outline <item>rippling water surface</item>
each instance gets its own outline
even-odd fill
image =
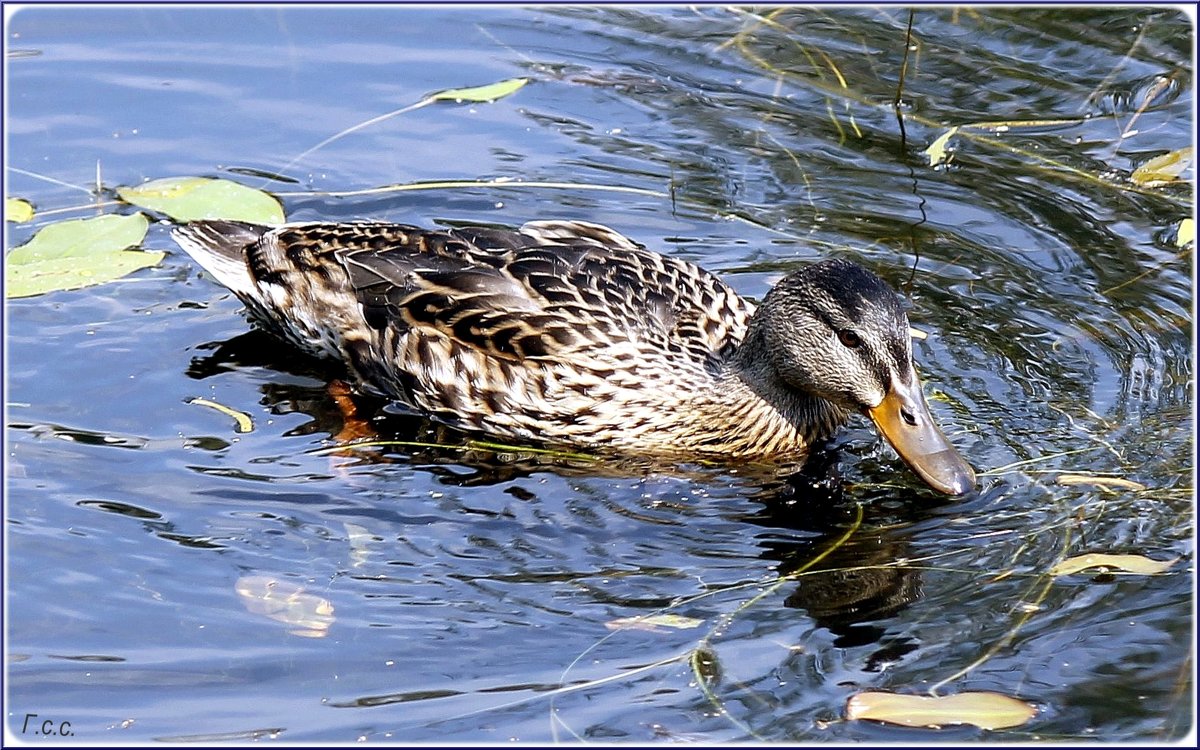
[[[277,192],[291,219],[519,223],[547,217],[601,221],[660,251],[701,263],[756,299],[782,274],[818,257],[850,257],[875,269],[907,296],[928,397],[947,434],[981,472],[978,494],[946,501],[920,486],[864,421],[851,423],[801,477],[762,476],[727,466],[602,465],[514,451],[458,450],[466,438],[411,416],[385,415],[373,423],[386,439],[433,444],[329,455],[346,422],[327,386],[338,374],[250,331],[237,302],[174,247],[165,224],[152,225],[145,247],[170,252],[160,265],[109,285],[7,302],[6,717],[10,738],[33,739],[26,713],[84,743],[273,738],[293,742],[724,741],[871,742],[1078,740],[1165,741],[1193,729],[1193,252],[1176,244],[1176,227],[1192,213],[1191,170],[1176,184],[1137,186],[1130,174],[1152,157],[1191,146],[1193,26],[1179,11],[1158,9],[920,9],[913,19],[914,42],[904,70],[905,9],[557,8],[278,7],[233,8],[26,7],[7,20],[7,191],[53,213],[7,229],[11,248],[54,219],[92,214],[86,189],[176,175],[222,175]],[[847,698],[866,689],[920,693],[999,691],[1035,704],[1038,716],[1014,730],[912,729],[844,719]],[[328,136],[442,90],[517,77],[533,82],[494,104],[437,103],[361,129],[287,165]],[[1058,561],[1092,551],[1176,561],[1164,575],[1048,574]],[[449,187],[352,193],[403,182],[500,179],[570,185]],[[932,168],[924,150],[950,127],[1000,122],[958,131],[950,164]],[[239,434],[228,416],[189,401],[199,396],[250,415],[254,429]],[[690,618],[651,628],[620,627],[616,621],[656,613]],[[903,129],[892,106],[903,68]]]

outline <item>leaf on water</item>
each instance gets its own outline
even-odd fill
[[[1194,242],[1195,238],[1195,221],[1191,218],[1185,218],[1179,222],[1177,229],[1175,243],[1176,247],[1183,247]]]
[[[130,215],[110,215],[59,222],[45,226],[27,243],[16,248],[7,255],[5,276],[6,298],[18,298],[96,285],[120,278],[139,269],[156,265],[166,254],[161,252],[126,251],[140,244],[148,228],[148,220],[141,213]]]
[[[491,102],[510,95],[530,82],[530,78],[513,78],[482,86],[444,90],[430,95],[427,99],[433,101],[449,101],[482,103]]]
[[[30,221],[34,216],[34,206],[26,200],[19,198],[6,197],[5,208],[5,220],[16,223],[22,223]]]
[[[1157,561],[1144,556],[1131,554],[1119,555],[1096,553],[1087,553],[1058,562],[1049,572],[1052,576],[1070,575],[1092,568],[1102,568],[1135,574],[1152,575],[1163,573],[1175,564],[1178,558],[1166,561]]]
[[[119,187],[116,192],[123,201],[164,214],[178,222],[208,219],[218,219],[270,224],[282,223],[285,219],[283,209],[278,199],[266,192],[228,180],[202,177],[178,177],[153,180],[134,187]]]
[[[83,219],[76,219],[59,222],[45,226],[28,242],[13,250],[7,257],[8,264],[21,264],[43,260],[66,258],[87,258],[94,255],[117,252],[140,244],[148,228],[148,220],[141,213],[129,215],[107,215]]]
[[[1142,491],[1146,489],[1145,485],[1129,480],[1117,477],[1074,474],[1060,474],[1056,480],[1059,484],[1066,485],[1093,484],[1093,485],[1127,489],[1134,491]]]
[[[658,632],[662,632],[660,628],[689,629],[697,627],[703,624],[703,620],[670,614],[618,618],[605,623],[605,627],[611,630],[628,629],[644,630]]]
[[[936,167],[945,163],[950,159],[947,150],[948,141],[959,131],[959,126],[954,126],[936,139],[925,151],[926,155],[929,157],[930,167]]]
[[[848,720],[868,719],[906,726],[940,728],[948,725],[969,724],[988,730],[1002,729],[1022,725],[1035,716],[1038,710],[1031,704],[1003,694],[988,692],[969,692],[943,696],[930,696],[877,692],[864,692],[852,696],[847,703],[846,716]]]
[[[240,578],[236,583],[235,588],[245,608],[251,613],[265,616],[293,627],[288,632],[305,637],[324,637],[334,621],[334,608],[328,600],[305,592],[303,587],[266,575],[253,575]]]
[[[5,283],[6,297],[10,299],[30,297],[53,292],[73,290],[106,283],[118,279],[143,268],[154,266],[166,255],[161,252],[142,252],[125,251],[117,253],[102,254],[85,264],[76,258],[54,259],[9,267],[6,272]]]
[[[1134,184],[1145,187],[1154,187],[1164,185],[1178,179],[1181,174],[1193,163],[1193,147],[1187,147],[1152,158],[1134,170],[1130,178]]]
[[[250,433],[253,429],[253,425],[252,418],[248,414],[233,409],[217,402],[202,398],[198,397],[189,400],[187,403],[205,406],[216,410],[233,418],[236,424],[236,432],[241,433]]]

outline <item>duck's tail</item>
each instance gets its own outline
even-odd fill
[[[241,297],[258,297],[258,292],[247,262],[246,249],[260,240],[270,227],[244,222],[217,220],[204,220],[185,223],[174,229],[172,235],[175,240],[203,269],[207,271],[220,283]]]

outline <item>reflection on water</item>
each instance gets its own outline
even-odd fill
[[[72,721],[78,741],[247,740],[269,736],[295,742],[722,741],[1171,740],[1192,727],[1192,569],[1184,562],[1160,576],[1046,575],[1057,560],[1091,551],[1190,561],[1193,547],[1192,250],[1174,243],[1193,202],[1191,177],[1152,188],[1129,179],[1147,160],[1192,145],[1191,23],[1173,8],[917,8],[904,84],[904,134],[890,105],[899,85],[908,9],[807,7],[152,8],[22,8],[9,18],[7,191],[32,200],[42,217],[8,228],[10,248],[56,217],[90,215],[85,189],[99,178],[108,186],[179,174],[223,174],[256,184],[320,140],[436,91],[528,75],[533,83],[498,103],[430,106],[347,134],[270,181],[294,220],[386,219],[428,225],[558,218],[592,220],[719,273],[740,293],[759,299],[781,275],[819,257],[849,257],[872,268],[907,296],[916,357],[934,415],[981,475],[978,494],[950,501],[923,490],[864,420],[853,422],[801,471],[589,460],[465,444],[466,436],[371,400],[339,396],[339,372],[248,330],[238,303],[175,251],[166,226],[152,225],[146,249],[170,251],[161,265],[111,285],[7,303],[7,677],[9,717],[31,712]],[[866,688],[918,694],[941,682],[940,691],[993,690],[1037,703],[1038,718],[1014,731],[908,730],[842,720],[847,697]],[[498,178],[577,187],[481,186],[335,196],[324,192],[432,180]],[[660,612],[703,622],[695,628],[611,629],[606,625]],[[1062,473],[1129,478],[1146,490],[1058,482]],[[933,168],[924,149],[954,126],[948,163]],[[394,444],[330,453],[331,444],[374,434]],[[251,416],[248,433],[196,397]],[[264,582],[285,582],[289,596],[275,598]]]

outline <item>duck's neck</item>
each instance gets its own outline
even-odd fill
[[[746,457],[804,453],[815,443],[828,437],[848,416],[846,410],[825,399],[790,388],[783,383],[766,357],[762,342],[753,343],[748,340],[728,360],[708,391],[694,399],[688,407],[697,426],[701,426],[691,441],[697,450],[714,449],[726,454]]]

